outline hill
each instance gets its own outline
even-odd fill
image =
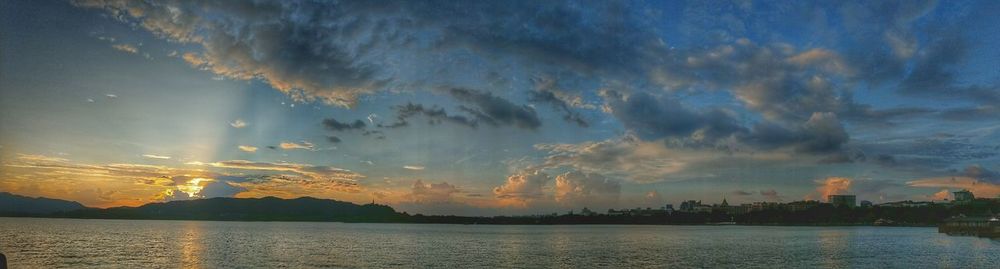
[[[19,216],[42,215],[60,212],[78,210],[87,208],[78,202],[55,199],[38,197],[30,197],[3,192],[0,192],[0,216]]]
[[[103,209],[86,209],[54,214],[54,217],[118,219],[156,219],[179,220],[216,220],[239,221],[332,221],[355,222],[395,222],[405,217],[388,206],[371,204],[359,205],[347,202],[306,197],[291,199],[284,199],[273,197],[263,198],[218,198],[152,203],[137,207],[119,207]]]

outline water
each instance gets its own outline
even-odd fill
[[[867,227],[758,227],[736,226],[628,226],[606,225],[571,226],[518,226],[248,222],[103,220],[0,218],[0,250],[7,255],[12,268],[53,267],[197,268],[238,267],[337,267],[498,268],[548,267],[571,268],[594,267],[633,268],[735,267],[746,268],[797,268],[812,267],[835,268],[1000,268],[1000,241],[973,237],[954,237],[936,233],[934,228]]]

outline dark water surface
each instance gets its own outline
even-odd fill
[[[25,218],[0,218],[0,250],[7,255],[11,268],[58,267],[192,268],[245,267],[356,267],[521,268],[555,267],[564,268],[599,267],[626,268],[742,267],[757,268],[1000,268],[1000,241],[973,237],[954,237],[936,233],[935,228],[885,227],[767,227],[745,226],[628,226],[606,225],[566,226],[518,226],[256,222],[38,219]]]

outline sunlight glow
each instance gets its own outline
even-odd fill
[[[214,179],[204,178],[193,178],[183,185],[178,185],[177,188],[178,190],[187,194],[190,198],[200,197],[199,194],[204,187],[201,183],[204,182],[210,182]]]

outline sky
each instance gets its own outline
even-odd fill
[[[738,203],[825,200],[829,194],[852,194],[875,203],[905,200],[942,201],[964,188],[983,198],[1000,196],[1000,16],[999,1],[298,1],[45,0],[0,2],[0,191],[78,201],[92,207],[138,206],[146,203],[218,197],[318,197],[354,202],[387,204],[412,214],[509,215],[588,209],[659,207],[687,200]]]

